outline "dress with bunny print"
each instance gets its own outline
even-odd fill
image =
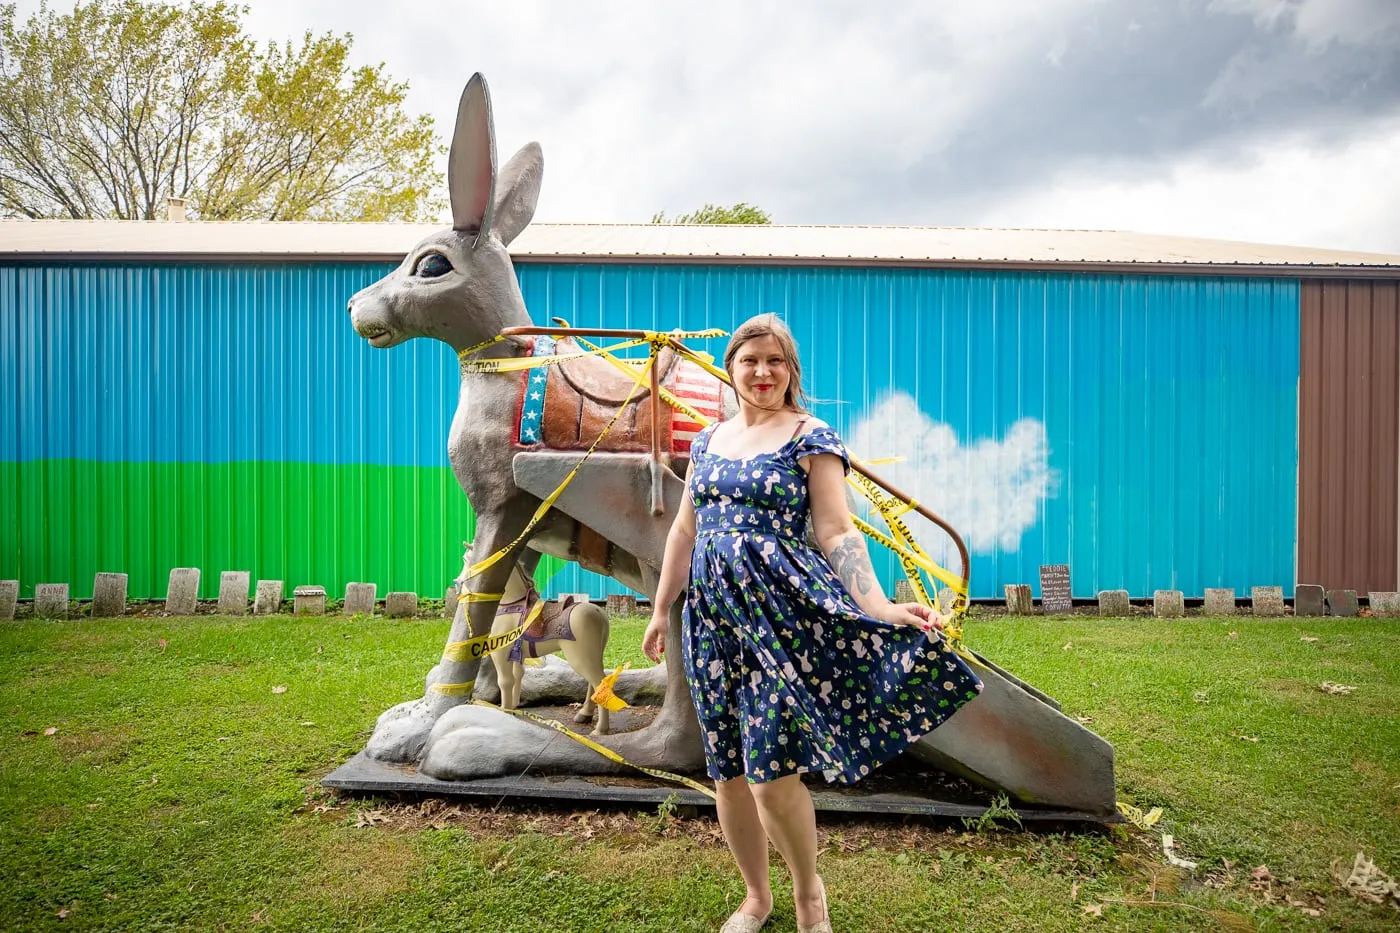
[[[836,454],[849,472],[849,460],[841,440],[830,427],[818,426],[773,452],[735,460],[707,451],[713,427],[699,433],[691,450],[693,475],[688,490],[696,512],[696,534],[683,619],[683,655],[688,683],[700,723],[708,772],[715,781],[745,777],[756,784],[796,773],[821,770],[829,781],[856,782],[934,729],[983,688],[978,678],[936,633],[886,623],[864,615],[823,554],[807,543],[809,512],[807,475],[798,461],[816,454]]]

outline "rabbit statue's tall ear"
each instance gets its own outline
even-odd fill
[[[496,190],[496,202],[493,214],[493,229],[502,243],[507,245],[528,225],[535,211],[541,187],[543,166],[541,148],[537,142],[529,142],[514,155],[501,170]]]
[[[496,158],[493,124],[488,89],[483,76],[476,72],[469,81],[461,96],[448,164],[448,182],[454,230],[475,232],[479,237],[489,233],[492,219]]]

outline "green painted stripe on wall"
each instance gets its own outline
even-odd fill
[[[216,464],[120,463],[59,459],[0,463],[0,502],[13,517],[0,523],[0,579],[20,579],[22,597],[32,597],[36,583],[69,582],[72,598],[90,598],[96,572],[127,572],[129,599],[165,598],[171,567],[201,568],[200,598],[215,598],[222,570],[248,570],[254,579],[283,579],[289,599],[295,585],[322,584],[330,597],[342,596],[346,582],[375,582],[380,594],[403,589],[437,599],[461,570],[462,542],[471,539],[475,523],[468,503],[448,468],[253,462]],[[559,561],[541,563],[542,579],[558,571]]]

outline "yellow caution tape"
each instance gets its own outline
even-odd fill
[[[1116,803],[1117,810],[1133,825],[1145,831],[1150,830],[1159,821],[1163,814],[1162,808],[1156,807],[1144,814],[1140,809],[1134,806],[1120,801]]]
[[[610,712],[616,712],[629,707],[628,703],[614,693],[614,687],[621,673],[631,667],[630,662],[625,662],[603,678],[599,686],[592,695],[591,699],[597,704]]]
[[[630,365],[629,361],[621,360],[582,338],[574,338],[581,344],[592,349],[599,349],[604,359],[644,389],[650,391],[650,385],[636,366]],[[658,383],[658,394],[661,399],[672,407],[683,412],[693,420],[702,425],[709,425],[710,419],[677,397]]]
[[[521,636],[524,632],[542,613],[545,601],[541,599],[537,602],[518,627],[510,631],[497,634],[488,634],[461,641],[448,643],[445,647],[442,660],[453,663],[481,659],[502,647],[511,644]]]
[[[666,771],[644,767],[628,761],[615,751],[567,728],[559,722],[536,715],[519,708],[506,710],[498,705],[477,699],[474,704],[498,710],[551,729],[572,739],[599,753],[610,760],[654,777],[684,785],[712,799],[716,797],[714,790],[692,779]]]
[[[480,351],[486,348],[505,341],[504,335],[499,334],[474,346],[458,352],[459,361],[465,362],[467,358]]]
[[[468,361],[466,357],[503,339],[498,337],[461,352],[465,372],[515,372],[598,354],[634,382],[633,388],[614,415],[571,472],[543,502],[519,537],[491,556],[468,569],[467,578],[475,576],[509,554],[543,518],[639,391],[651,389],[648,377],[661,347],[668,346],[727,385],[732,385],[727,372],[715,366],[711,354],[695,351],[678,341],[683,339],[725,336],[721,329],[687,332],[644,332],[644,337],[602,348],[578,336],[574,338],[588,350],[579,353],[501,360]],[[966,613],[968,583],[939,565],[920,547],[900,517],[916,508],[917,501],[900,499],[857,472],[849,476],[847,481],[875,507],[891,533],[883,534],[858,516],[851,516],[859,530],[895,553],[919,602],[945,614],[937,593],[931,597],[922,578],[921,570],[946,585],[962,598],[953,600],[952,619],[945,623],[945,636],[952,647],[964,654],[961,627],[953,621]],[[697,422],[707,426],[711,420],[658,385],[659,398]],[[619,358],[614,353],[649,343],[651,350],[645,365]],[[869,463],[897,462],[904,458],[894,457]]]
[[[514,357],[499,359],[464,360],[461,365],[462,371],[470,373],[505,373],[522,371],[555,364],[594,355],[599,355],[646,345],[647,341],[642,339],[628,341],[605,348],[599,347],[592,350],[580,351],[573,353],[526,357]]]
[[[430,693],[435,693],[439,695],[451,697],[461,697],[470,696],[474,686],[474,680],[465,682],[453,684],[433,684],[429,689]]]
[[[511,542],[487,558],[470,567],[466,572],[467,580],[477,576],[509,554],[522,542],[526,540],[534,529],[545,516],[604,438],[614,426],[636,394],[640,383],[634,385],[632,390],[614,415],[585,452],[579,461],[552,493],[544,499],[521,533]],[[654,348],[643,370],[644,375],[656,361],[656,352]]]
[[[463,592],[459,597],[459,602],[471,603],[478,602],[499,601],[504,595],[504,593],[479,593],[471,591]]]

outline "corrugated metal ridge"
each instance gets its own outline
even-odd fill
[[[753,225],[539,224],[531,225],[511,247],[516,261],[781,264],[786,265],[877,265],[954,268],[969,267],[1114,271],[1126,266],[1135,271],[1220,274],[1400,278],[1400,255],[1311,248],[1112,231],[947,227],[812,226]],[[0,258],[17,261],[362,260],[399,260],[417,241],[443,227],[429,224],[272,223],[180,223],[135,221],[5,220],[0,221]]]

